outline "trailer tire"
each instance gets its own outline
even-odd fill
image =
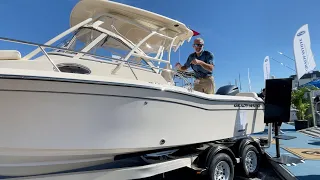
[[[261,155],[255,146],[248,144],[243,150],[241,154],[241,172],[247,177],[254,177],[258,173],[260,166],[261,159]]]
[[[209,168],[208,172],[209,180],[222,180],[226,179],[231,180],[234,178],[234,165],[232,160],[229,155],[228,155],[225,153],[217,153],[219,154],[211,155],[208,159]]]

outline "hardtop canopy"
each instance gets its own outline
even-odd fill
[[[174,48],[178,48],[185,40],[189,40],[195,33],[184,24],[180,22],[158,14],[138,8],[123,4],[107,0],[82,0],[76,4],[71,13],[70,20],[70,26],[72,27],[89,18],[101,17],[100,20],[104,22],[100,27],[117,34],[120,34],[135,44],[137,44],[144,38],[153,31],[155,31],[168,37],[174,38],[173,45]],[[146,41],[146,43],[139,48],[147,53],[157,53],[160,46],[163,46],[165,50],[169,50],[172,40],[158,35],[154,35]]]

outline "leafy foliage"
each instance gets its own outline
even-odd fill
[[[308,119],[312,117],[312,114],[306,115],[307,111],[311,105],[311,103],[305,96],[306,93],[311,91],[314,90],[318,90],[320,89],[314,86],[306,86],[297,89],[292,92],[292,96],[291,101],[292,105],[298,110],[297,115],[298,119],[303,120],[306,118]]]

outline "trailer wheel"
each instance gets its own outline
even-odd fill
[[[243,150],[241,156],[241,165],[243,174],[247,177],[252,177],[256,175],[258,171],[260,166],[261,156],[257,149],[253,145],[249,144]]]
[[[208,157],[209,165],[209,169],[208,173],[209,177],[209,180],[232,180],[234,176],[234,165],[232,159],[227,154],[223,153],[219,153],[215,155],[212,155],[209,159]]]

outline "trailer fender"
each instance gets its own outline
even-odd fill
[[[228,155],[232,160],[235,165],[237,162],[235,154],[227,147],[223,145],[219,144],[216,145],[213,145],[205,149],[203,152],[199,154],[197,161],[197,165],[198,167],[207,169],[209,166],[211,157],[216,155],[219,153],[224,153]]]
[[[263,153],[261,147],[258,142],[257,142],[251,137],[246,137],[248,138],[244,138],[240,140],[239,139],[239,143],[238,148],[234,148],[237,149],[236,156],[239,157],[240,157],[245,147],[250,144],[256,147],[260,154],[262,154]]]

